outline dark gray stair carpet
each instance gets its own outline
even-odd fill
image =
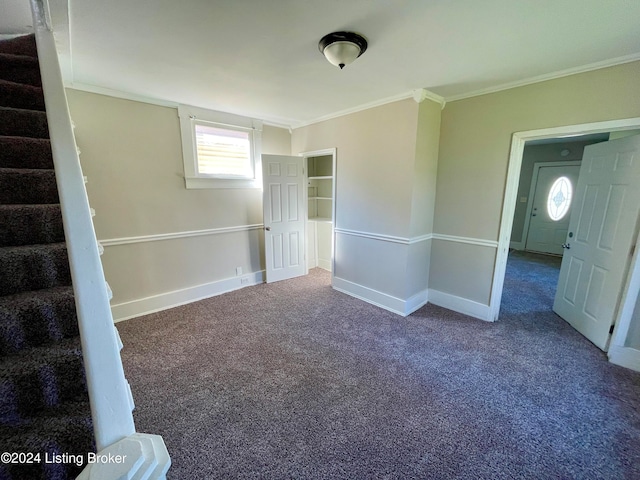
[[[31,205],[0,205],[0,224],[4,227],[0,228],[0,247],[64,242],[65,239],[60,208],[60,204],[35,204]]]
[[[1,41],[0,42],[0,53],[5,53],[17,55],[22,55],[32,57],[37,59],[37,49],[34,35],[25,35]]]
[[[54,169],[53,164],[50,140],[35,138],[16,136],[0,136],[0,168],[15,168],[38,169]]]
[[[41,86],[41,80],[37,58],[25,55],[5,53],[0,53],[0,79],[12,81],[34,86]]]
[[[56,244],[33,245],[0,248],[0,269],[3,273],[0,279],[0,295],[12,295],[18,293],[55,287],[71,285],[71,280],[67,252],[65,243],[54,243]]]
[[[41,87],[33,86],[0,79],[0,105],[15,108],[27,109],[44,111],[45,108],[43,92]]]
[[[6,357],[0,360],[0,423],[4,425],[19,425],[46,409],[67,401],[76,401],[86,399],[86,384],[77,380],[82,377],[83,367],[79,338],[72,338],[60,342],[54,346],[38,347],[22,354]]]
[[[59,201],[54,170],[36,169],[22,169],[0,168],[0,204],[57,204]]]
[[[22,169],[0,168],[0,204],[57,204],[59,201],[54,170],[38,169]]]
[[[79,335],[72,286],[61,286],[0,297],[0,358],[19,353],[30,348],[51,345]]]
[[[0,135],[5,136],[19,136],[35,138],[49,138],[47,119],[45,112],[41,111],[4,107],[0,107]]]
[[[84,402],[68,402],[64,407],[47,409],[39,416],[25,423],[18,429],[14,427],[0,426],[0,438],[7,438],[6,443],[11,445],[15,452],[41,452],[41,462],[32,464],[0,464],[0,479],[31,480],[67,480],[75,479],[83,469],[84,464],[79,465],[73,462],[65,464],[44,463],[44,455],[60,454],[65,453],[69,455],[86,457],[87,450],[85,446],[93,444],[93,437],[89,402]],[[41,432],[47,432],[46,436]]]
[[[38,452],[43,461],[32,464],[0,464],[0,480],[74,479],[83,469],[87,453],[95,449],[73,290],[50,145],[34,37],[30,35],[0,42],[0,452]],[[79,463],[45,463],[44,455],[64,454],[81,455]]]

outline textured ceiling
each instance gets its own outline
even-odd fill
[[[276,123],[295,126],[379,101],[408,96],[413,89],[425,88],[449,100],[480,92],[565,73],[640,59],[640,0],[376,0],[187,0],[179,2],[172,0],[69,0],[51,0],[54,23],[66,63],[65,71],[68,81],[77,87],[97,91],[113,91],[258,117]],[[340,29],[361,32],[370,42],[366,54],[341,71],[327,62],[318,51],[317,44],[321,36]]]

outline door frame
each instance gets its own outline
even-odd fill
[[[533,205],[534,196],[538,181],[538,175],[541,167],[581,166],[581,160],[575,160],[573,161],[565,161],[543,162],[535,162],[530,184],[528,203],[525,215],[525,222],[523,227],[521,244],[522,250],[526,250],[526,245],[527,243]]]
[[[297,155],[303,158],[304,177],[305,187],[308,185],[308,167],[306,161],[308,157],[332,155],[332,160],[333,181],[332,184],[332,209],[331,244],[331,283],[333,286],[335,274],[335,236],[336,222],[337,200],[336,194],[337,176],[337,148],[331,148],[302,152]],[[303,194],[303,206],[305,213],[305,261],[308,274],[309,266],[308,260],[306,257],[306,244],[308,240],[306,236],[308,233],[307,225],[308,221],[308,188],[305,188]],[[317,244],[316,246],[316,260],[317,258]]]
[[[498,320],[502,296],[512,227],[525,142],[532,140],[578,136],[582,135],[640,129],[640,116],[626,119],[613,120],[517,132],[513,133],[511,144],[498,240],[489,308],[489,320],[494,321]],[[611,345],[615,345],[622,349],[629,329],[631,316],[633,312],[633,305],[640,292],[640,262],[638,249],[640,242],[640,233],[636,235],[636,249],[630,261],[628,277],[625,283],[624,291],[620,294],[621,301],[615,321],[615,325]]]

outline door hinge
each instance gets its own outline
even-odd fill
[[[614,329],[615,325],[616,324],[612,324],[609,330],[609,334],[613,334]]]
[[[633,256],[635,252],[636,246],[634,243],[631,247],[630,254],[630,256]]]

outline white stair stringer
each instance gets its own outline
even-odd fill
[[[171,463],[165,444],[161,436],[148,434],[134,433],[95,454],[94,461],[89,463],[76,480],[164,480]]]

